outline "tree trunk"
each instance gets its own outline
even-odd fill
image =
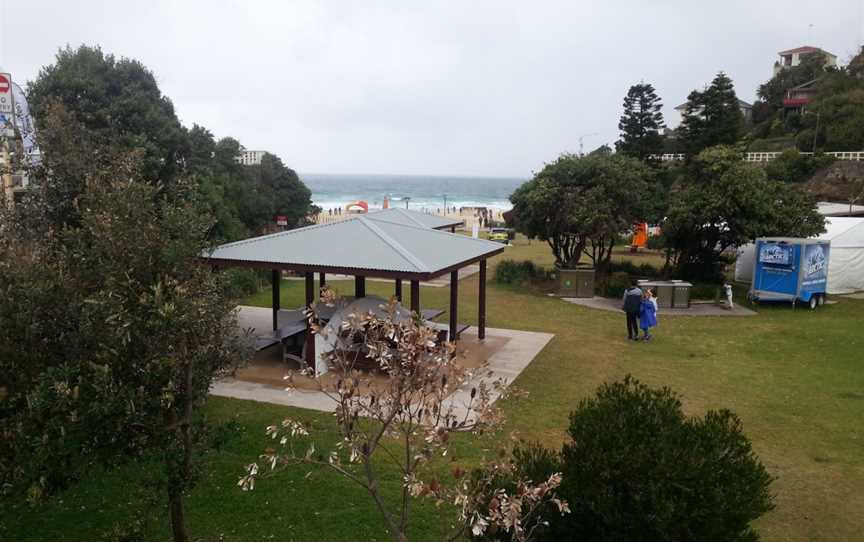
[[[174,542],[188,542],[189,539],[185,524],[185,516],[182,495],[182,491],[173,488],[169,490],[169,509],[173,538]]]
[[[173,432],[179,433],[179,438],[182,449],[182,460],[179,465],[180,472],[171,473],[170,470],[179,467],[171,458],[166,458],[166,467],[169,471],[168,476],[168,493],[170,518],[173,537],[174,542],[188,542],[189,538],[185,523],[185,515],[183,501],[183,492],[192,477],[192,442],[191,425],[193,405],[192,382],[192,370],[191,365],[187,360],[183,367],[183,393],[178,395],[184,402],[182,406],[182,419],[178,421],[176,411],[170,407],[166,417]]]

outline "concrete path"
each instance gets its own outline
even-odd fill
[[[732,310],[728,310],[710,303],[693,303],[689,309],[660,308],[657,316],[753,316],[757,314],[756,312],[744,307],[737,305]],[[595,297],[591,298],[562,298],[564,301],[586,307],[603,310],[617,312],[621,312],[621,300],[599,297]]]
[[[488,360],[488,368],[492,376],[483,375],[466,382],[452,397],[457,412],[463,412],[470,399],[471,388],[478,385],[481,380],[489,381],[501,378],[505,379],[508,385],[524,370],[554,336],[554,334],[491,328],[487,328],[487,338],[498,337],[508,339],[505,345],[490,356]],[[283,388],[250,382],[241,381],[231,378],[225,378],[215,382],[209,391],[212,395],[257,401],[327,412],[332,412],[336,404],[322,392],[299,390],[287,391]],[[246,316],[251,318],[262,317],[257,310],[248,311],[251,307],[240,307]],[[469,345],[471,341],[477,341],[476,333],[466,332],[463,336],[464,343]],[[497,399],[498,393],[493,396]]]

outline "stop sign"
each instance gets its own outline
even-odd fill
[[[11,75],[4,73],[0,73],[0,114],[9,114],[13,112],[12,103]]]

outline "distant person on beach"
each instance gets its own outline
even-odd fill
[[[649,288],[645,293],[640,308],[640,326],[643,331],[643,340],[650,341],[652,337],[650,333],[650,328],[657,326],[657,318],[656,320],[657,307],[656,300],[653,295],[652,291]]]
[[[642,291],[639,287],[635,279],[631,282],[631,286],[624,292],[622,308],[626,315],[628,336],[628,340],[638,340],[639,330],[639,316],[642,303]]]

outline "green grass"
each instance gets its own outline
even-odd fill
[[[758,454],[774,476],[777,509],[758,521],[758,531],[767,541],[858,540],[864,527],[864,361],[864,301],[844,299],[813,312],[783,306],[762,307],[757,317],[667,317],[661,312],[655,342],[634,344],[626,341],[623,315],[580,307],[524,289],[489,286],[488,319],[489,326],[551,332],[556,336],[519,378],[515,385],[529,392],[528,398],[505,404],[509,430],[556,447],[564,440],[568,411],[603,382],[618,379],[628,373],[653,386],[668,386],[681,394],[688,414],[702,414],[708,409],[729,408],[740,416]],[[287,414],[310,420],[323,430],[323,440],[333,439],[329,415],[245,401],[211,398],[204,411],[216,421],[237,420],[240,429],[224,448],[207,455],[205,476],[188,498],[189,527],[197,538],[211,540],[222,534],[229,541],[288,540],[386,540],[380,521],[368,498],[348,482],[326,472],[295,470],[261,481],[253,493],[242,493],[234,486],[244,464],[254,459],[266,445],[262,429]],[[0,503],[0,540],[97,540],[114,523],[127,523],[143,505],[141,483],[150,467],[139,463],[108,471],[97,471],[35,510],[20,502]],[[443,522],[440,511],[427,504],[417,503],[413,540],[437,540]],[[547,245],[520,241],[498,258],[531,259],[542,265],[552,265]],[[476,323],[477,275],[460,283],[460,321]],[[457,439],[456,456],[469,463],[477,461],[494,443]],[[164,510],[149,508],[148,540],[167,540],[168,534]],[[303,281],[284,281],[282,288],[282,307],[300,306],[303,299]],[[422,288],[421,303],[424,307],[448,307],[448,288]],[[385,296],[392,293],[392,284],[367,281],[367,292]],[[269,307],[269,291],[243,301]],[[395,491],[399,483],[395,472],[385,471],[388,489]],[[342,293],[352,294],[352,282],[334,283]]]

